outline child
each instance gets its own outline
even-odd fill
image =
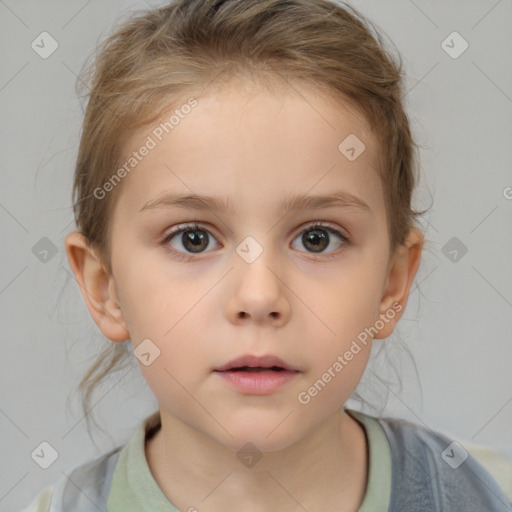
[[[402,102],[401,69],[355,9],[325,0],[178,0],[126,22],[107,40],[95,64],[75,174],[74,207],[78,230],[66,238],[67,256],[94,321],[116,348],[113,365],[102,355],[84,380],[88,398],[96,385],[127,352],[125,342],[131,342],[143,375],[158,401],[159,410],[145,419],[127,444],[78,467],[38,495],[29,510],[46,511],[324,511],[510,511],[509,499],[486,469],[459,444],[444,435],[403,420],[373,417],[344,407],[365,372],[373,340],[389,337],[404,311],[425,243],[410,202],[416,181],[415,146]]]

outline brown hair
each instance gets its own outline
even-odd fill
[[[271,83],[284,82],[306,85],[344,102],[362,114],[377,138],[380,149],[380,173],[385,195],[391,251],[404,242],[406,235],[415,224],[415,217],[424,213],[412,210],[411,201],[417,178],[417,151],[403,103],[402,64],[400,56],[396,59],[386,50],[382,37],[372,24],[353,8],[343,3],[325,0],[176,0],[163,7],[136,14],[124,22],[101,46],[94,62],[84,71],[82,85],[90,87],[77,160],[73,188],[73,206],[77,226],[111,271],[109,236],[111,213],[121,186],[117,186],[100,201],[93,192],[103,186],[120,164],[123,144],[136,129],[152,122],[172,106],[177,106],[215,81],[217,85],[231,80],[244,78],[271,87]],[[87,416],[93,390],[100,381],[130,355],[125,343],[111,343],[99,356],[80,383],[80,388],[85,396],[81,402]]]

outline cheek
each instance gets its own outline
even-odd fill
[[[197,278],[191,280],[177,277],[173,280],[162,279],[157,268],[153,267],[152,271],[133,273],[125,279],[123,291],[128,300],[124,304],[123,311],[134,349],[144,340],[150,339],[158,356],[150,366],[144,366],[139,362],[142,371],[150,386],[164,380],[164,386],[169,385],[170,373],[183,383],[191,378],[187,369],[193,367],[205,357],[204,339],[209,327],[206,318],[203,299],[212,285]]]
[[[382,272],[376,267],[361,265],[346,266],[338,275],[331,275],[330,279],[322,281],[321,285],[316,284],[309,290],[316,290],[312,295],[311,291],[305,304],[310,304],[314,319],[322,330],[324,339],[346,341],[358,335],[364,328],[372,325],[378,317],[381,298],[382,282]]]
[[[148,352],[154,352],[154,359],[150,357],[150,364],[144,364],[144,359],[138,356],[138,364],[142,374],[148,385],[161,402],[165,403],[168,410],[178,412],[181,408],[190,409],[190,395],[186,390],[194,390],[209,376],[211,363],[208,359],[208,347],[205,341],[205,327],[207,333],[207,326],[199,325],[193,314],[186,314],[190,307],[186,307],[181,302],[177,308],[177,314],[164,314],[151,309],[145,317],[140,311],[138,319],[134,319],[134,332],[139,334],[132,337],[133,348],[136,355],[147,351],[137,348],[145,345],[149,348]]]
[[[305,312],[304,332],[310,332],[311,373],[314,380],[321,379],[320,384],[328,382],[321,401],[336,401],[343,397],[348,398],[357,385],[366,367],[371,351],[373,333],[370,329],[379,318],[380,292],[382,288],[382,268],[365,264],[364,258],[360,258],[357,264],[348,265],[319,286],[311,288],[315,292],[308,297],[307,304],[314,304],[314,315],[309,311]]]
[[[200,279],[183,277],[183,273],[178,273],[179,266],[174,266],[174,272],[170,274],[171,265],[166,265],[159,261],[147,261],[133,257],[131,261],[123,266],[119,273],[120,298],[124,317],[133,341],[154,337],[158,339],[165,340],[171,336],[174,330],[188,315],[193,314],[193,309],[212,285]]]

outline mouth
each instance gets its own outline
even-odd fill
[[[218,374],[229,387],[245,395],[269,395],[275,392],[283,386],[291,381],[301,372],[293,366],[274,356],[269,356],[259,357],[248,355],[234,360],[218,368],[214,369],[214,373]]]
[[[221,366],[214,369],[215,372],[226,372],[224,371],[253,373],[262,372],[280,372],[285,371],[298,372],[299,370],[292,365],[275,356],[271,355],[262,356],[244,355],[233,360]]]
[[[271,368],[265,367],[256,367],[244,366],[242,367],[237,367],[226,370],[226,371],[239,372],[255,373],[264,372],[282,372],[287,371],[285,368],[276,366],[270,367]]]

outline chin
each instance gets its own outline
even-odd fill
[[[215,440],[228,448],[237,452],[249,443],[253,445],[261,452],[270,452],[283,450],[287,448],[303,438],[308,433],[304,430],[304,426],[300,429],[293,428],[293,423],[285,426],[282,417],[277,420],[271,419],[248,422],[246,421],[239,423],[230,422],[225,423],[227,429],[232,436],[230,436],[223,431],[221,438],[215,436]]]

